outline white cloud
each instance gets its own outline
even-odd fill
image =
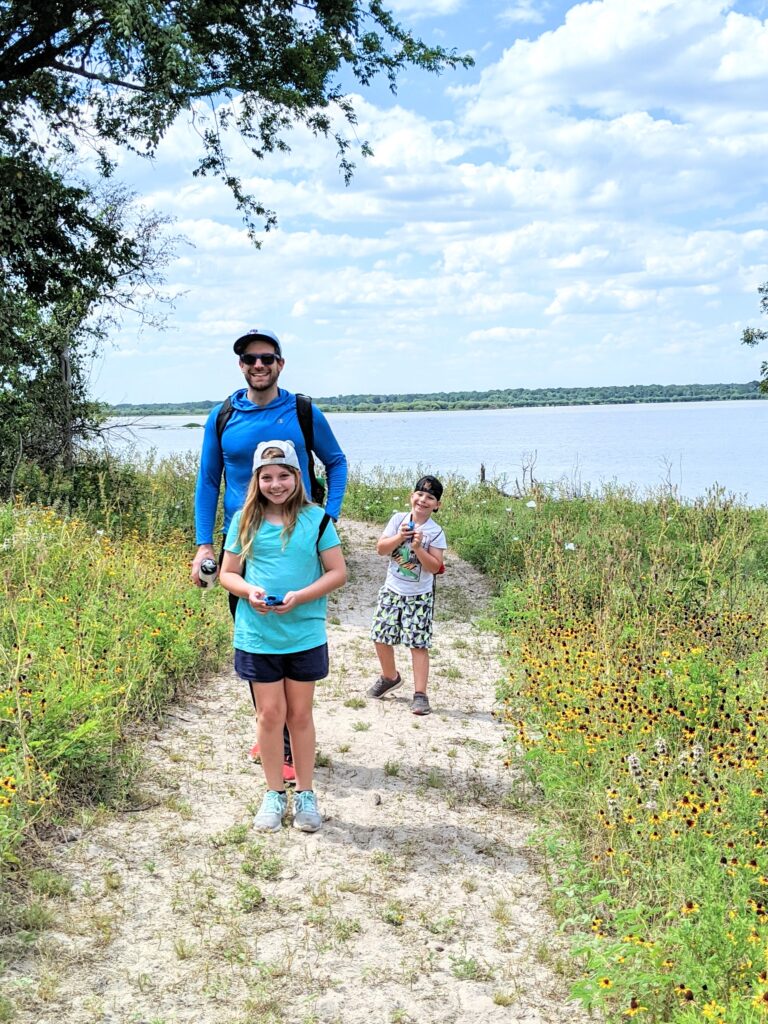
[[[503,9],[498,16],[498,20],[503,24],[542,24],[545,19],[543,13],[536,5],[535,0],[518,0],[520,1]]]
[[[455,13],[463,6],[464,0],[389,0],[387,7],[398,14],[417,19],[431,17],[449,15]]]

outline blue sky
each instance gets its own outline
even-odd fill
[[[759,322],[757,286],[768,278],[768,3],[707,0],[599,0],[578,4],[532,0],[390,0],[389,7],[424,39],[473,54],[476,67],[432,77],[409,69],[394,98],[381,85],[357,98],[358,136],[371,142],[375,156],[358,160],[354,180],[345,188],[332,147],[296,130],[289,152],[258,163],[238,140],[232,140],[233,164],[251,190],[279,215],[279,226],[253,250],[225,188],[212,179],[192,179],[197,144],[188,123],[174,125],[153,164],[122,156],[121,175],[141,194],[145,203],[176,217],[175,229],[188,239],[168,271],[168,292],[178,295],[168,328],[162,332],[127,322],[93,369],[94,396],[111,402],[217,400],[240,385],[232,341],[251,326],[269,327],[283,339],[286,364],[281,384],[316,395],[754,380],[764,353],[738,344],[743,326]]]

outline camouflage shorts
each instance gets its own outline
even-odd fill
[[[370,636],[374,642],[394,646],[401,644],[409,648],[431,648],[433,597],[432,591],[424,594],[404,596],[382,587],[379,593]]]

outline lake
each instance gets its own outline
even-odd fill
[[[376,468],[410,468],[477,480],[483,463],[488,480],[497,480],[508,492],[523,482],[523,467],[532,465],[535,479],[541,482],[564,481],[570,487],[598,487],[607,482],[636,487],[640,493],[672,483],[683,498],[696,499],[717,483],[751,505],[768,505],[768,476],[765,471],[765,440],[768,435],[768,401],[727,401],[438,412],[362,413],[328,414],[329,421],[352,467],[366,473]],[[132,445],[140,453],[154,449],[159,456],[199,450],[205,417],[161,416],[134,420],[129,434],[123,430],[109,442],[117,451]]]

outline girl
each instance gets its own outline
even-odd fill
[[[315,681],[328,676],[328,651],[326,639],[326,595],[346,582],[346,569],[336,528],[321,508],[308,502],[295,449],[291,441],[271,441],[258,444],[253,463],[253,473],[243,508],[233,516],[227,535],[220,577],[221,585],[239,598],[234,627],[235,671],[250,685],[257,714],[258,740],[267,791],[253,825],[258,830],[279,831],[288,806],[283,780],[283,726],[288,725],[296,774],[293,826],[309,833],[322,827],[313,789],[315,734],[312,709]]]

